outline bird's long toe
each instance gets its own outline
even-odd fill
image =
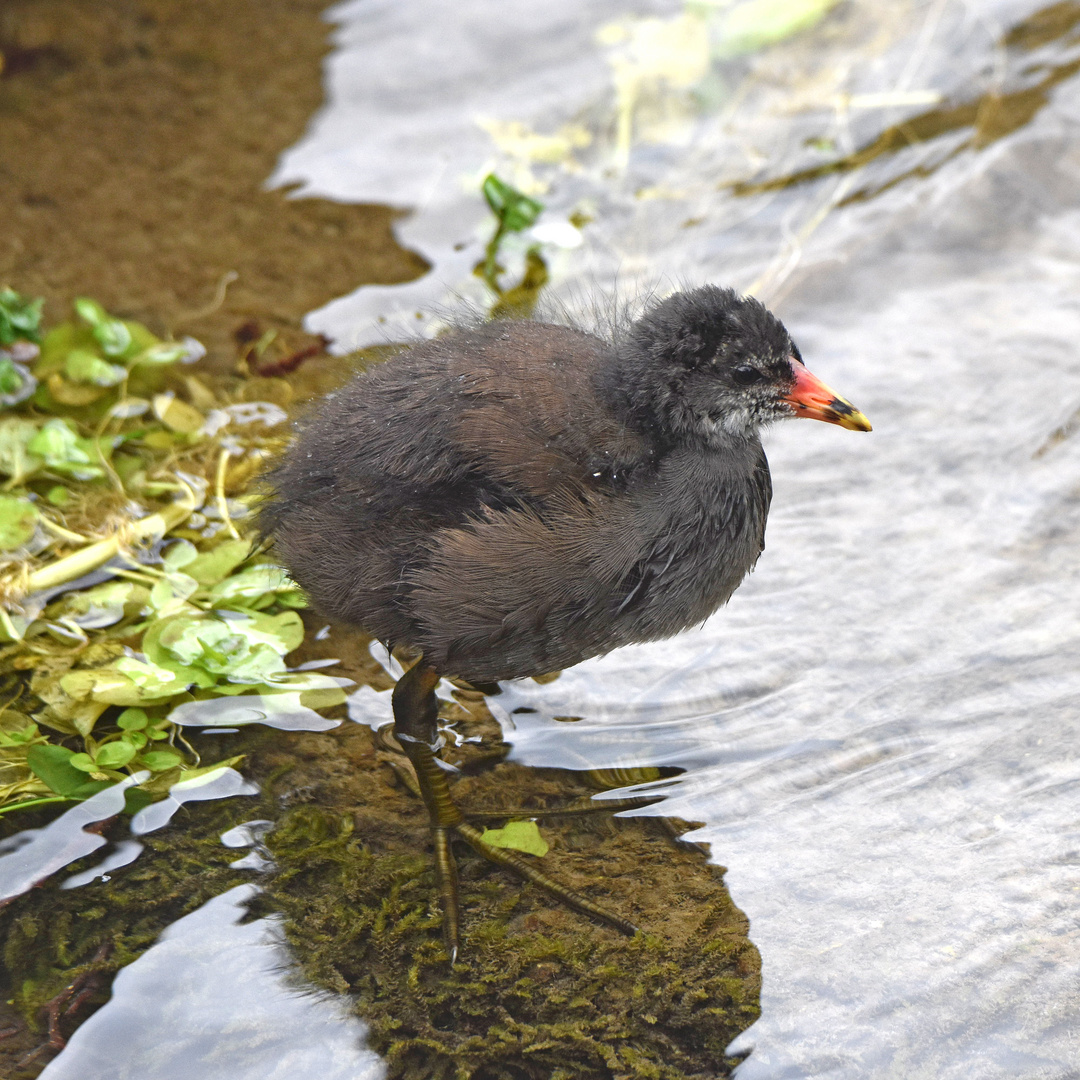
[[[638,932],[638,928],[626,919],[594,903],[579,893],[560,884],[536,869],[519,856],[505,849],[496,847],[484,840],[479,830],[463,821],[454,827],[456,832],[479,854],[490,861],[511,870],[520,877],[535,884],[556,899],[573,909],[597,919],[631,937]]]

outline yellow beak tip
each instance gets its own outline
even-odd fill
[[[869,432],[873,430],[872,426],[868,419],[862,412],[855,410],[853,413],[846,415],[840,423],[842,427],[852,430],[857,431]]]

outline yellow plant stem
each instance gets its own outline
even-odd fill
[[[195,510],[196,500],[194,492],[189,489],[187,497],[176,501],[157,513],[149,515],[116,532],[112,537],[95,542],[26,576],[22,583],[22,595],[33,593],[72,581],[101,566],[120,553],[122,549],[140,541],[166,534],[186,519]]]
[[[63,539],[73,542],[83,544],[87,543],[87,538],[80,534],[67,529],[54,522],[43,515],[39,515],[39,519],[42,525],[47,529]]]
[[[217,463],[215,488],[217,505],[219,513],[231,536],[235,539],[241,538],[233,523],[229,514],[225,489],[225,482],[227,465],[230,454],[227,449],[223,449]]]

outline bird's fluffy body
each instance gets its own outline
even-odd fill
[[[325,616],[360,626],[384,641],[417,647],[435,670],[479,682],[541,674],[566,667],[624,644],[666,637],[699,623],[730,597],[762,551],[772,484],[757,428],[788,411],[756,386],[737,386],[730,373],[752,358],[768,381],[787,386],[795,348],[782,325],[759,304],[712,287],[676,295],[654,306],[615,345],[571,328],[531,322],[497,322],[419,345],[359,377],[317,406],[270,480],[271,494],[261,512],[262,531],[273,536],[279,557]]]

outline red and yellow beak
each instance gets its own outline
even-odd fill
[[[818,378],[809,372],[801,362],[792,357],[792,365],[795,375],[794,386],[784,399],[791,407],[796,417],[803,417],[821,420],[855,431],[871,431],[872,427],[866,416],[845,399],[839,396]]]

